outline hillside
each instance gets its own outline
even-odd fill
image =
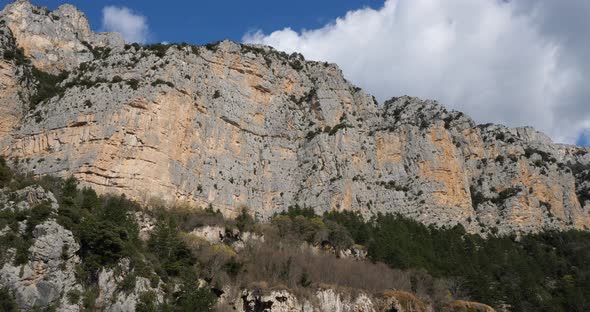
[[[141,206],[122,196],[98,196],[94,190],[80,187],[75,179],[64,180],[49,176],[37,179],[14,173],[0,157],[0,310],[5,311],[264,311],[394,311],[403,312],[586,311],[590,306],[590,273],[586,264],[590,261],[590,233],[575,230],[508,237],[491,234],[485,239],[478,235],[466,233],[462,226],[447,228],[428,227],[398,215],[379,215],[366,222],[358,212],[332,212],[319,216],[311,209],[293,207],[263,223],[254,220],[245,207],[235,219],[225,219],[219,211],[185,206]]]
[[[318,216],[310,209],[296,207],[275,216],[267,223],[256,222],[244,209],[234,220],[224,218],[219,211],[186,207],[141,206],[123,197],[99,196],[90,188],[79,188],[75,179],[62,180],[48,176],[38,180],[12,172],[0,157],[0,310],[5,311],[265,311],[312,311],[485,312],[502,311],[586,311],[590,305],[588,262],[590,258],[590,233],[574,231],[524,235],[517,242],[514,237],[469,235],[461,226],[446,229],[428,228],[412,220],[391,214],[378,216],[367,223],[359,214],[348,212],[333,212]]]

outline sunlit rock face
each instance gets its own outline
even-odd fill
[[[588,173],[590,157],[586,148],[554,144],[546,136],[530,128],[512,129],[497,125],[477,125],[461,112],[449,111],[436,102],[406,96],[392,99],[381,105],[363,91],[346,81],[337,65],[303,60],[300,55],[287,55],[267,47],[242,45],[227,41],[202,47],[179,45],[143,48],[138,45],[125,45],[117,34],[93,34],[84,15],[67,4],[52,12],[18,0],[1,11],[6,29],[2,49],[21,49],[35,67],[55,74],[67,70],[70,75],[56,86],[59,92],[42,100],[34,109],[29,109],[28,95],[36,93],[36,77],[20,78],[31,66],[1,61],[0,152],[22,170],[44,175],[73,176],[102,193],[119,193],[145,203],[155,198],[169,202],[213,207],[232,217],[245,205],[261,219],[293,205],[311,207],[319,213],[332,210],[354,210],[368,217],[377,213],[400,213],[430,225],[449,226],[460,224],[472,233],[516,233],[555,229],[586,229],[590,226]]]
[[[97,47],[109,47],[113,49],[121,48],[124,43],[121,35],[113,33],[94,33],[91,29],[85,15],[76,8],[68,4],[61,5],[55,11],[50,11],[43,7],[35,6],[28,1],[18,0],[7,5],[0,14],[5,22],[12,32],[18,43],[37,68],[46,71],[57,72],[61,70],[71,70],[80,64],[93,59],[92,48]]]

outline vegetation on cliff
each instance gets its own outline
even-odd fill
[[[404,269],[412,268],[425,270],[434,276],[449,278],[452,282],[452,288],[458,297],[465,297],[497,307],[508,304],[513,311],[588,311],[590,307],[590,269],[587,264],[590,260],[590,233],[581,231],[572,230],[565,232],[547,232],[531,235],[525,235],[517,239],[515,236],[491,237],[485,239],[477,235],[467,235],[461,226],[439,229],[425,226],[403,217],[392,215],[379,215],[366,224],[353,213],[330,214],[339,220],[352,231],[354,239],[365,241],[368,246],[368,256],[375,261],[382,261],[392,267]]]
[[[186,311],[197,304],[205,311],[214,309],[216,297],[212,291],[231,283],[247,287],[260,287],[260,281],[268,287],[286,287],[303,296],[317,285],[333,285],[375,293],[390,289],[404,290],[415,293],[420,299],[438,308],[447,306],[452,299],[467,299],[479,301],[497,307],[508,306],[515,311],[588,311],[590,294],[590,233],[577,231],[540,233],[533,235],[484,238],[466,233],[462,227],[442,228],[428,227],[398,215],[379,215],[367,221],[354,212],[331,212],[318,217],[311,209],[295,206],[274,216],[269,223],[260,223],[250,216],[246,208],[235,220],[224,219],[212,206],[205,209],[173,208],[164,210],[156,205],[149,212],[124,197],[99,196],[91,189],[78,187],[75,179],[64,180],[48,177],[35,180],[14,173],[0,159],[0,186],[16,190],[33,183],[41,185],[55,194],[60,206],[56,216],[42,204],[25,214],[5,211],[0,214],[0,228],[8,226],[12,229],[11,239],[1,239],[1,250],[16,249],[15,263],[26,261],[32,228],[47,218],[56,218],[61,225],[72,231],[80,246],[81,265],[76,273],[86,290],[82,295],[85,309],[92,310],[96,294],[97,276],[101,269],[114,267],[122,259],[129,259],[132,272],[119,286],[122,290],[133,286],[137,276],[148,278],[155,285],[164,283],[165,301],[158,303],[154,294],[148,292],[141,294],[138,311]],[[188,234],[192,230],[203,225],[218,226],[264,236],[264,241],[244,248],[237,252],[229,245],[209,244]],[[147,240],[140,239],[136,213],[145,213],[155,220],[155,226]],[[339,252],[352,249],[367,250],[370,261],[360,261],[345,257]],[[3,304],[12,305],[9,291],[4,288],[0,294]],[[27,220],[27,226],[22,235],[18,234],[19,221]],[[199,278],[207,281],[211,288],[199,287]],[[311,248],[301,248],[302,244]]]

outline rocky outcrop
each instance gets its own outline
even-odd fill
[[[53,220],[49,220],[37,226],[33,232],[34,243],[30,248],[30,262],[20,266],[15,266],[8,262],[0,269],[0,283],[9,287],[15,295],[18,306],[22,309],[44,308],[52,306],[60,306],[62,311],[78,311],[78,307],[71,304],[63,294],[73,291],[80,291],[81,287],[77,282],[75,276],[75,266],[80,262],[76,253],[80,247],[71,233]]]
[[[338,252],[338,257],[343,258],[349,258],[359,260],[364,260],[367,258],[368,252],[364,246],[358,245],[354,245],[349,248],[340,250]]]
[[[261,220],[294,204],[313,208],[319,213],[331,210],[356,210],[367,216],[380,212],[400,213],[425,223],[439,226],[461,224],[471,232],[480,234],[535,232],[548,229],[588,229],[590,225],[588,170],[589,156],[586,148],[553,144],[549,138],[531,128],[512,129],[496,125],[477,125],[462,113],[447,110],[436,102],[404,96],[379,105],[373,98],[346,81],[338,67],[332,64],[304,61],[300,55],[288,55],[263,46],[242,45],[227,41],[200,47],[184,45],[141,47],[137,45],[121,48],[121,43],[91,32],[82,14],[67,5],[49,13],[22,0],[7,6],[2,13],[17,42],[37,66],[49,71],[71,70],[69,77],[57,84],[58,94],[45,98],[34,110],[26,111],[0,134],[0,153],[13,160],[21,158],[21,169],[39,175],[73,176],[102,193],[118,193],[146,203],[153,197],[169,202],[206,206],[210,204],[228,216],[236,216],[242,206],[248,206]],[[20,101],[2,102],[1,110],[10,110]],[[95,54],[84,47],[83,40],[93,47],[106,46]],[[57,38],[50,45],[39,39],[46,37]]]
[[[38,308],[60,307],[60,311],[78,311],[78,307],[70,303],[64,295],[71,291],[80,291],[81,287],[75,277],[75,268],[80,262],[77,252],[80,248],[71,231],[65,229],[53,219],[49,219],[34,227],[32,231],[32,243],[28,250],[28,261],[21,265],[14,265],[15,249],[2,250],[0,261],[0,286],[6,286],[13,293],[19,308],[26,310]],[[46,205],[54,214],[59,207],[54,195],[39,186],[31,185],[15,191],[0,188],[0,212],[25,214],[38,205]],[[23,235],[28,226],[28,220],[23,220],[18,223],[18,233],[14,232],[9,226],[0,230],[0,239],[9,235]]]
[[[369,312],[376,311],[373,301],[369,295],[362,293],[356,295],[341,293],[338,292],[333,289],[328,288],[319,290],[315,294],[320,311],[348,312],[365,311]]]
[[[341,293],[332,289],[319,289],[312,295],[307,298],[303,296],[295,296],[292,292],[285,290],[277,290],[263,291],[259,289],[252,290],[244,290],[238,293],[234,293],[230,292],[221,296],[218,306],[227,309],[242,312],[298,312],[302,311],[307,312],[320,311],[347,312],[364,311],[368,312],[383,311],[377,310],[370,296],[363,293],[356,295]],[[407,310],[398,310],[404,312]]]
[[[230,230],[228,234],[225,227],[217,226],[213,226],[205,225],[207,226],[200,227],[193,230],[190,234],[197,237],[202,239],[212,244],[222,243],[227,235],[226,236],[226,232],[229,236],[233,236]]]
[[[296,296],[286,290],[272,290],[264,291],[259,289],[247,290],[237,293],[229,291],[222,295],[218,304],[219,310],[226,311],[222,309],[244,312],[322,312],[326,311],[335,312],[375,312],[386,311],[409,312],[428,312],[435,311],[434,307],[424,302],[412,294],[401,291],[390,291],[376,295],[361,293],[352,294],[346,291],[327,288],[314,290],[310,296]],[[484,304],[458,300],[441,307],[436,307],[437,311],[460,312],[458,311],[494,312],[494,309]]]
[[[10,211],[14,212],[27,211],[36,205],[43,203],[48,203],[53,211],[57,211],[58,207],[57,201],[51,192],[46,192],[41,186],[28,186],[24,188],[13,192],[0,190],[0,203],[1,207],[0,210]]]
[[[206,225],[201,227],[196,228],[188,234],[191,236],[203,240],[211,244],[226,244],[236,251],[242,250],[247,244],[261,243],[264,242],[264,236],[253,232],[248,232],[246,231],[242,232],[237,229],[231,229],[220,226],[214,226]]]
[[[96,48],[118,49],[123,47],[124,42],[120,34],[114,33],[94,33],[91,29],[85,15],[76,8],[68,4],[62,5],[52,12],[44,7],[35,6],[28,1],[18,0],[7,5],[0,14],[17,40],[18,46],[24,50],[25,55],[29,57],[37,68],[55,73],[64,70],[71,70],[80,64],[94,59],[94,54],[104,52]]]
[[[153,292],[157,302],[163,302],[164,293],[160,287],[160,282],[151,282],[146,278],[138,276],[129,268],[129,259],[123,259],[116,268],[110,269],[103,269],[98,276],[98,280],[99,296],[96,303],[97,308],[102,311],[115,312],[120,312],[135,311],[137,304],[142,293],[149,292]],[[126,284],[129,286],[124,287],[120,286]]]
[[[141,295],[148,292],[153,293],[157,302],[163,302],[162,282],[156,278],[152,280],[138,275],[130,266],[130,260],[123,258],[116,266],[102,269],[98,275],[98,281],[95,286],[86,284],[79,280],[80,268],[83,264],[78,254],[80,249],[79,243],[71,231],[66,229],[54,219],[59,208],[59,204],[52,193],[44,190],[41,186],[31,185],[18,190],[0,189],[0,212],[3,217],[0,221],[5,221],[9,213],[28,217],[18,222],[17,232],[9,226],[0,229],[0,288],[6,287],[14,297],[19,309],[26,311],[49,310],[72,312],[80,311],[85,304],[82,295],[96,291],[97,296],[95,306],[102,311],[124,312],[134,311]],[[24,263],[18,265],[15,260],[18,251],[11,247],[7,248],[6,239],[26,238],[32,210],[42,205],[51,211],[47,219],[32,229],[27,256]],[[144,221],[148,218],[141,214]],[[34,215],[39,218],[40,214]]]

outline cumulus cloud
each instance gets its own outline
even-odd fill
[[[138,14],[126,7],[107,6],[103,8],[102,28],[106,31],[121,33],[126,42],[130,42],[145,43],[147,40],[149,35],[149,31],[146,17]]]
[[[573,143],[590,124],[590,88],[584,87],[590,77],[590,64],[583,61],[590,51],[590,41],[586,35],[590,25],[590,3],[584,0],[555,1],[551,0],[444,0],[387,0],[381,9],[366,8],[352,11],[322,28],[297,32],[287,28],[267,34],[261,32],[247,33],[242,40],[246,42],[267,44],[288,52],[300,52],[310,59],[334,62],[340,65],[346,77],[382,100],[405,94],[434,99],[448,107],[466,112],[478,122],[493,122],[516,126],[531,125],[547,133],[556,141]]]

